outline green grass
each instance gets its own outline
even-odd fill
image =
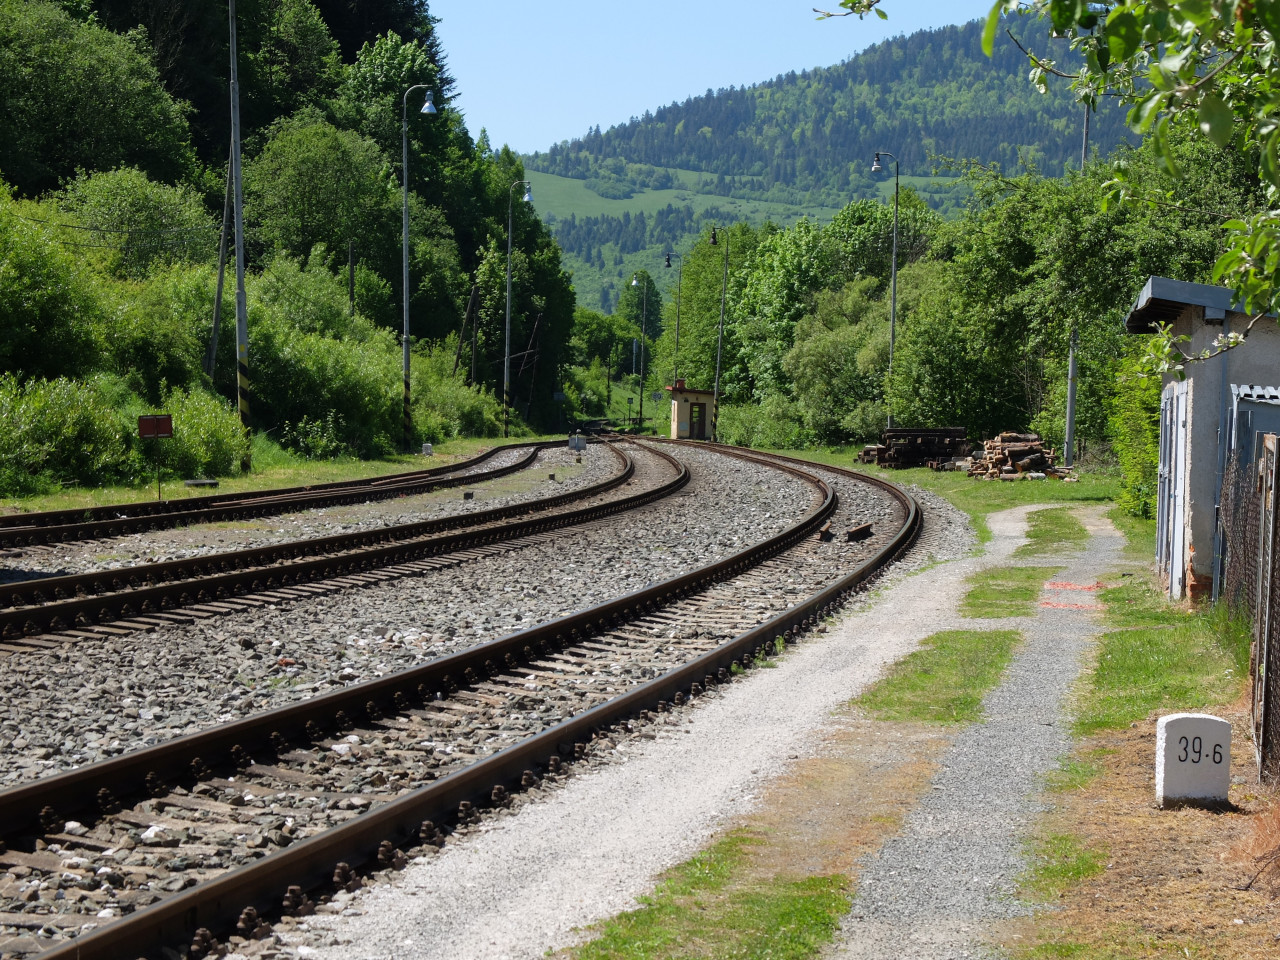
[[[1090,537],[1085,527],[1072,513],[1069,507],[1057,507],[1032,512],[1028,518],[1028,541],[1014,552],[1014,557],[1038,556],[1048,553],[1057,554],[1060,550],[1083,546]]]
[[[1172,606],[1149,573],[1127,577],[1121,585],[1101,592],[1108,626],[1114,628],[1100,638],[1097,662],[1078,704],[1074,726],[1079,735],[1126,726],[1157,711],[1166,712],[1194,710],[1235,698],[1241,676],[1247,675],[1250,639],[1249,626],[1228,616],[1222,607],[1203,609]]]
[[[1045,787],[1051,793],[1065,793],[1085,787],[1103,773],[1103,767],[1098,758],[1114,751],[1106,750],[1094,750],[1086,758],[1070,757],[1064,758],[1056,769],[1049,772],[1045,778]]]
[[[886,676],[855,700],[879,719],[894,721],[902,720],[949,724],[972,722],[980,718],[982,697],[998,682],[1022,637],[1017,631],[944,631],[924,639],[921,649],[893,665]]]
[[[776,451],[815,462],[853,469],[906,486],[915,485],[943,497],[970,517],[981,542],[989,541],[992,535],[985,521],[989,514],[1014,507],[1039,504],[1105,503],[1113,500],[1118,489],[1119,475],[1113,472],[1081,472],[1078,482],[1064,482],[1055,480],[1006,482],[977,480],[962,473],[933,471],[926,468],[887,470],[857,463],[856,458],[861,449],[859,445],[835,448]]]
[[[1033,616],[1036,611],[1036,604],[1045,582],[1061,571],[1064,567],[1001,567],[979,571],[969,576],[966,581],[971,586],[960,604],[961,616],[986,619],[1004,617]]]
[[[1105,854],[1088,848],[1075,836],[1067,834],[1051,834],[1035,838],[1028,845],[1030,867],[1021,884],[1023,890],[1038,899],[1048,901],[1058,898],[1062,893],[1086,879],[1101,873],[1105,868]]]
[[[803,960],[816,956],[822,947],[831,942],[851,903],[848,879],[841,876],[753,879],[747,863],[751,848],[765,841],[738,830],[671,871],[651,896],[640,898],[642,906],[598,925],[596,938],[563,954],[581,960],[675,960],[679,958],[747,958],[763,960]]]
[[[253,446],[253,468],[248,474],[220,479],[218,488],[188,488],[179,480],[166,479],[162,483],[162,497],[167,500],[214,494],[263,490],[367,478],[443,465],[456,460],[466,459],[496,445],[548,439],[563,439],[563,435],[540,437],[456,439],[434,446],[435,457],[425,458],[419,455],[401,455],[383,460],[353,460],[309,461],[298,458],[256,435]],[[53,494],[19,499],[0,499],[0,510],[36,511],[85,508],[93,506],[132,503],[157,498],[154,477],[137,485],[124,485],[95,488],[69,487]]]

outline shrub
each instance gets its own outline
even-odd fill
[[[810,439],[804,428],[803,415],[799,405],[779,395],[771,394],[759,405],[743,405],[721,406],[718,426],[719,441],[749,447],[784,449],[805,447]]]
[[[340,438],[345,432],[345,425],[341,416],[330,410],[321,418],[312,418],[305,415],[295,424],[286,424],[281,431],[281,443],[309,460],[331,460],[350,455],[350,449]]]
[[[93,335],[103,310],[88,275],[73,255],[57,243],[49,231],[20,217],[6,187],[0,182],[0,370],[17,372],[24,377],[54,378],[72,375],[95,368],[98,358],[98,344]],[[45,211],[33,211],[30,216],[39,216]]]
[[[0,495],[19,496],[48,491],[64,483],[99,483],[117,481],[130,471],[128,417],[118,408],[119,391],[100,378],[86,383],[65,379],[20,381],[11,373],[0,374]]]
[[[174,390],[169,393],[164,404],[165,410],[173,416],[174,434],[173,439],[162,442],[161,451],[162,462],[179,477],[185,478],[225,476],[238,472],[248,460],[249,442],[236,410],[220,398],[198,388],[190,391]]]
[[[1155,517],[1158,485],[1159,418],[1162,384],[1158,377],[1141,375],[1138,359],[1146,346],[1145,341],[1131,346],[1120,364],[1116,391],[1112,399],[1109,420],[1113,448],[1121,469],[1120,491],[1116,503],[1131,515],[1147,518]]]
[[[501,402],[491,394],[464,382],[462,369],[454,376],[453,366],[456,349],[456,335],[452,335],[443,342],[419,348],[415,351],[412,384],[413,418],[417,442],[439,442],[459,435],[489,437],[500,435],[502,427]]]

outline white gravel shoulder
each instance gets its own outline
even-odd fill
[[[339,960],[421,960],[466,957],[476,960],[531,960],[575,941],[576,929],[637,906],[636,898],[650,891],[657,874],[696,853],[718,830],[752,808],[763,783],[795,759],[815,752],[830,714],[880,674],[885,665],[909,653],[959,601],[963,578],[973,569],[1002,558],[1019,540],[1000,538],[984,557],[969,553],[975,541],[959,514],[930,497],[934,523],[948,535],[928,537],[926,551],[961,558],[933,566],[922,576],[893,575],[879,591],[841,617],[830,630],[789,651],[777,669],[761,670],[690,711],[672,715],[672,725],[619,760],[573,778],[552,794],[411,865],[394,882],[366,890],[349,902],[343,915],[312,916],[283,938],[300,956]],[[907,566],[916,567],[930,557],[916,555]],[[896,611],[890,621],[881,619],[884,608]]]

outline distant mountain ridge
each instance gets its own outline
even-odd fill
[[[834,66],[788,73],[758,84],[710,91],[603,130],[597,125],[583,136],[522,157],[537,186],[535,204],[563,249],[581,304],[611,311],[621,287],[636,269],[650,269],[662,251],[679,250],[710,223],[768,218],[785,225],[805,215],[825,219],[852,200],[885,196],[892,172],[871,173],[872,156],[878,149],[896,154],[904,182],[942,213],[955,213],[963,203],[968,190],[952,171],[936,170],[939,158],[996,163],[1011,173],[1028,164],[1053,177],[1080,164],[1084,111],[1063,79],[1054,79],[1043,95],[1028,80],[1028,58],[1002,29],[991,59],[981,49],[982,24],[977,21],[887,39]],[[1004,23],[1025,47],[1071,71],[1073,59],[1065,41],[1050,39],[1048,22],[1014,16]],[[1104,101],[1090,120],[1090,152],[1108,156],[1122,142],[1135,142],[1125,127],[1123,109]]]
[[[1079,163],[1083,110],[1062,80],[1040,95],[1028,81],[1028,61],[1013,41],[1001,32],[992,59],[981,51],[982,24],[977,21],[887,39],[835,66],[789,73],[749,87],[722,89],[666,106],[603,131],[597,126],[583,136],[524,157],[527,169],[577,179],[600,181],[602,196],[619,196],[627,189],[672,187],[668,168],[707,174],[714,182],[698,191],[799,203],[845,202],[874,188],[869,172],[870,158],[877,148],[897,154],[903,174],[930,175],[935,155],[997,163],[1011,171],[1027,158],[1050,176]],[[1013,16],[1007,26],[1025,45],[1071,69],[1065,41],[1049,39],[1046,24]],[[1106,102],[1092,120],[1091,145],[1105,155],[1127,138],[1121,110]]]

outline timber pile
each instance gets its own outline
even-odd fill
[[[921,467],[963,456],[969,450],[964,427],[950,427],[931,429],[907,429],[893,428],[883,431],[880,444],[867,445],[859,456],[860,462],[876,464],[883,467],[894,468]]]
[[[1055,451],[1051,448],[1047,448],[1038,434],[1005,432],[993,439],[984,441],[982,454],[973,456],[968,475],[986,479],[1020,479],[1029,474],[1041,474],[1060,478],[1070,475],[1070,470],[1055,466]]]

